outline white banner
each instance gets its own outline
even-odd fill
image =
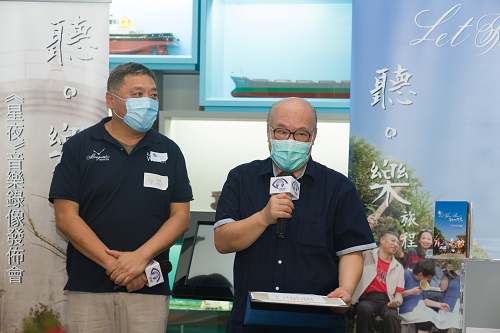
[[[0,193],[0,266],[1,270],[0,287],[0,332],[26,332],[30,326],[41,331],[63,325],[65,296],[63,290],[67,278],[65,267],[66,241],[56,231],[53,209],[47,199],[53,170],[59,158],[62,145],[67,139],[79,131],[97,122],[107,114],[105,100],[106,82],[109,71],[109,50],[108,31],[109,3],[83,3],[0,1],[0,19],[3,29],[0,39],[0,97],[0,124],[2,136],[0,179],[3,189]],[[42,317],[49,318],[42,323],[35,323]]]

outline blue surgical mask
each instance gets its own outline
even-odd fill
[[[125,101],[127,110],[126,114],[123,118],[118,116],[114,110],[113,111],[117,117],[121,118],[126,124],[135,130],[139,132],[146,132],[151,128],[155,121],[157,117],[159,105],[158,101],[148,97],[134,98],[130,98],[124,99],[112,93],[116,97],[121,99]]]
[[[309,157],[308,154],[310,149],[312,145],[312,142],[301,142],[290,139],[286,140],[279,140],[271,139],[271,157],[272,159],[280,169],[287,171],[292,171],[296,170],[306,163]]]

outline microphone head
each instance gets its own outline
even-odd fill
[[[292,200],[298,200],[300,195],[300,183],[292,172],[288,171],[282,171],[275,177],[271,177],[270,182],[270,195],[274,194],[283,193],[289,194],[292,198]]]
[[[158,264],[160,264],[160,268],[163,275],[167,275],[172,269],[172,265],[170,261],[168,260],[164,261],[162,261]]]

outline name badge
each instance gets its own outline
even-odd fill
[[[154,188],[162,190],[166,190],[168,187],[168,176],[163,176],[155,174],[149,173],[144,173],[144,187]]]
[[[149,157],[152,162],[157,162],[164,163],[166,162],[168,158],[168,154],[167,153],[163,153],[155,152],[151,151],[149,154]]]

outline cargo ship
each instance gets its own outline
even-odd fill
[[[172,33],[141,33],[135,30],[133,24],[132,20],[125,16],[121,16],[121,19],[116,19],[111,13],[109,20],[110,33],[109,34],[109,50],[110,54],[152,55],[169,55],[169,47],[179,47],[178,43],[179,39]]]
[[[230,94],[234,97],[280,97],[278,98],[289,97],[316,98],[333,98],[346,99],[350,98],[350,80],[343,80],[339,82],[332,80],[321,80],[317,81],[307,80],[280,80],[258,79],[253,79],[243,76],[235,76],[231,75],[231,79],[234,81],[235,87]]]
[[[169,47],[178,47],[178,39],[171,33],[148,33],[146,34],[109,34],[109,42],[110,54],[119,54],[162,55],[169,55]]]

